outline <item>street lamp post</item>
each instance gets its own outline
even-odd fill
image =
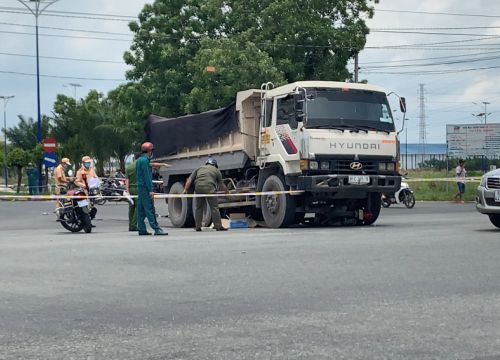
[[[39,62],[39,45],[38,22],[39,16],[51,5],[55,3],[60,0],[17,0],[22,4],[35,16],[36,32],[36,66],[37,88],[37,140],[39,144],[42,140],[42,127],[41,116],[40,85]],[[38,184],[39,188],[43,187],[42,186],[42,181],[41,162],[38,166],[39,175]]]
[[[405,169],[407,172],[408,168],[408,126],[406,126],[405,129]],[[407,118],[404,120],[408,121],[409,119]]]
[[[487,115],[491,114],[492,113],[487,113],[487,105],[491,104],[490,102],[484,101],[482,102],[481,102],[484,106],[484,112],[476,114],[472,114],[475,116],[480,118],[484,116],[484,120],[485,126],[487,123]],[[473,104],[481,106],[479,103],[473,102]]]
[[[8,178],[7,159],[7,145],[6,130],[7,132],[6,123],[6,108],[7,104],[10,99],[14,98],[14,96],[0,96],[0,97],[3,101],[3,105],[4,123],[4,172],[5,186],[7,189],[8,183]]]

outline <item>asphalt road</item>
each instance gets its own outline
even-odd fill
[[[112,204],[101,207],[93,234],[71,234],[55,223],[51,203],[0,202],[0,359],[358,359],[500,359],[500,232],[489,223],[487,217],[476,212],[473,204],[419,203],[411,210],[400,207],[384,209],[377,224],[369,227],[299,228],[278,230],[252,229],[197,233],[190,229],[169,229],[169,237],[140,237],[127,231],[126,206]],[[160,223],[168,227],[168,219],[160,218]],[[166,211],[164,204],[158,205],[159,213]]]

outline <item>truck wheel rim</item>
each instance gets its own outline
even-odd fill
[[[279,211],[279,201],[276,195],[270,195],[266,197],[266,206],[270,213],[275,214]]]

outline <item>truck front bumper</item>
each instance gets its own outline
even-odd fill
[[[478,186],[476,193],[476,208],[480,213],[489,215],[492,214],[500,214],[500,202],[495,202],[495,191],[499,191],[494,189],[487,189],[482,186]]]
[[[303,190],[309,192],[338,192],[347,191],[382,192],[386,193],[395,192],[400,188],[401,182],[401,176],[393,175],[369,175],[370,180],[368,184],[351,184],[349,181],[349,175],[312,175],[310,176],[299,176],[297,184],[299,190]]]

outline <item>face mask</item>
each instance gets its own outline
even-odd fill
[[[91,167],[91,163],[84,163],[84,167],[88,169]]]

